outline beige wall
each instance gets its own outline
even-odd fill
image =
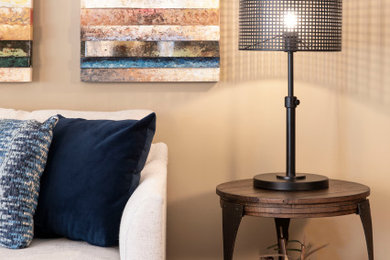
[[[221,1],[221,16],[222,80],[219,84],[88,84],[79,82],[79,1],[59,0],[35,0],[34,65],[34,82],[30,84],[1,84],[0,89],[0,106],[28,110],[52,108],[87,110],[111,110],[142,108],[154,109],[159,117],[156,141],[166,142],[170,149],[168,192],[168,259],[221,259],[221,222],[218,198],[215,194],[215,187],[218,183],[240,178],[250,178],[257,173],[284,169],[284,118],[283,99],[286,89],[286,61],[284,53],[245,53],[237,51],[237,14],[238,0]],[[298,112],[298,168],[302,171],[318,172],[331,177],[361,182],[371,186],[377,259],[388,259],[390,226],[389,188],[390,132],[390,0],[344,0],[344,48],[342,53],[296,54],[297,77],[296,92],[302,102]],[[307,221],[294,221],[292,229],[292,237],[301,239],[305,233],[306,240],[315,244],[331,243],[316,259],[366,259],[362,230],[357,215],[337,218]],[[274,242],[273,220],[245,217],[239,232],[236,251],[237,259],[256,259],[260,250]]]

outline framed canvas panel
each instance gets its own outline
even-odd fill
[[[32,49],[33,29],[32,22],[33,0],[0,0],[0,82],[28,82],[32,81]]]
[[[220,30],[219,0],[109,0],[81,0],[81,80],[88,82],[214,82],[219,80],[220,66],[220,50],[219,46]]]

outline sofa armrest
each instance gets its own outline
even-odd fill
[[[138,260],[142,259],[155,260],[161,260],[165,259],[166,243],[166,210],[167,158],[168,150],[166,145],[162,143],[152,145],[147,162],[141,174],[141,179],[140,184],[129,199],[123,213],[120,228],[119,247],[121,260]]]

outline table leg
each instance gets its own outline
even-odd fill
[[[279,254],[286,254],[287,252],[286,253],[287,244],[289,236],[288,232],[290,221],[290,219],[288,218],[275,218],[275,223],[276,227],[277,235],[278,242]]]
[[[224,256],[224,260],[233,260],[233,254],[236,237],[239,226],[242,218],[244,214],[244,209],[243,205],[236,204],[228,202],[221,200],[221,204],[223,215],[223,240]]]
[[[372,223],[370,207],[369,200],[366,200],[358,204],[358,213],[360,216],[362,223],[365,235],[368,254],[368,259],[370,260],[374,260],[373,243],[373,236]]]

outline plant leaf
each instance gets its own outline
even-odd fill
[[[314,249],[307,253],[305,257],[308,257],[318,251],[328,246],[329,244],[330,243],[326,244],[325,244],[319,247]]]
[[[274,244],[270,246],[265,249],[270,249],[276,247],[278,247],[278,244]]]

